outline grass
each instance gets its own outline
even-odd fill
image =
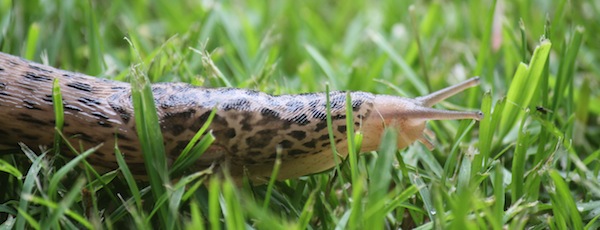
[[[173,229],[308,229],[359,228],[476,229],[598,229],[600,205],[600,153],[598,117],[600,108],[598,85],[600,81],[600,46],[592,35],[600,33],[599,4],[594,1],[426,1],[320,1],[150,1],[20,1],[0,0],[0,50],[60,68],[121,81],[133,80],[136,91],[136,122],[147,153],[147,167],[157,168],[146,182],[135,182],[121,158],[120,170],[98,175],[82,160],[95,149],[84,150],[76,159],[67,159],[33,146],[23,146],[19,153],[0,156],[0,228],[77,228],[118,229],[123,227]],[[211,169],[186,175],[172,182],[170,173],[179,174],[189,160],[181,160],[171,172],[164,162],[164,153],[154,108],[147,86],[148,82],[176,81],[212,87],[230,86],[255,89],[274,94],[314,92],[330,90],[357,90],[410,97],[422,95],[473,76],[481,76],[482,86],[453,97],[438,106],[451,109],[480,109],[486,114],[482,121],[430,121],[428,127],[436,134],[436,149],[430,151],[419,143],[402,150],[394,149],[395,133],[387,131],[378,151],[352,156],[334,169],[323,173],[265,185],[235,187],[230,180],[206,179]],[[209,135],[199,135],[187,149],[186,159],[193,159],[212,142]],[[350,132],[351,150],[355,152],[362,139],[361,134]],[[57,134],[61,124],[57,118]]]

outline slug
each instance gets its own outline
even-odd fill
[[[215,105],[218,111],[209,127],[216,140],[194,165],[194,169],[201,170],[214,165],[227,165],[233,178],[238,181],[247,174],[253,182],[264,182],[270,175],[279,148],[282,162],[278,179],[282,180],[319,172],[332,168],[335,164],[326,121],[326,95],[322,93],[309,93],[293,95],[271,95],[254,90],[231,88],[204,88],[181,83],[159,83],[151,85],[163,135],[168,163],[172,163],[207,119]],[[118,168],[114,154],[115,138],[133,175],[145,175],[144,163],[136,130],[131,98],[131,89],[128,83],[106,80],[66,71],[28,61],[11,55],[0,53],[0,146],[5,149],[17,149],[19,141],[31,147],[53,145],[55,120],[53,111],[52,84],[54,79],[59,78],[64,107],[64,134],[72,145],[85,150],[104,142],[100,148],[87,158],[88,163],[101,170],[110,170]],[[478,111],[470,112],[433,109],[432,105],[479,83],[479,78],[473,78],[464,82],[421,97],[412,99],[386,95],[376,95],[365,92],[350,92],[354,130],[363,132],[362,152],[377,150],[385,126],[395,128],[398,134],[397,147],[402,149],[417,140],[425,141],[423,134],[427,120],[460,119],[481,119],[484,115]],[[346,91],[330,92],[330,104],[335,147],[344,158],[347,154],[346,128]]]

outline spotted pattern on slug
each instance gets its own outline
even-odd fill
[[[327,126],[326,97],[325,93],[310,93],[294,95],[271,95],[252,90],[232,88],[210,88],[196,87],[181,83],[157,83],[152,88],[167,156],[168,163],[172,163],[207,120],[213,108],[218,110],[209,127],[215,137],[215,142],[193,166],[195,170],[201,170],[214,164],[228,167],[235,180],[240,180],[247,168],[252,175],[251,180],[261,182],[262,178],[270,175],[277,151],[281,149],[282,169],[278,178],[285,179],[322,171],[335,165]],[[124,158],[134,175],[146,175],[145,166],[136,131],[130,84],[96,78],[35,63],[0,52],[0,146],[11,146],[18,150],[18,141],[30,146],[51,146],[54,139],[54,119],[52,89],[52,81],[58,78],[63,98],[64,114],[64,135],[70,143],[78,149],[84,150],[103,144],[99,149],[85,160],[99,169],[113,169],[118,168],[114,154],[115,144],[124,154]],[[351,92],[353,128],[365,133],[361,152],[377,149],[383,128],[390,126],[399,131],[397,146],[403,148],[421,137],[427,119],[481,119],[482,113],[437,110],[429,108],[436,102],[476,84],[476,78],[442,91],[414,99],[372,94],[364,92]],[[346,92],[338,91],[329,93],[331,110],[333,142],[342,157],[347,153]],[[67,148],[62,153],[73,155]]]
[[[213,107],[217,107],[218,111],[210,126],[216,141],[206,156],[199,160],[198,165],[212,165],[216,160],[230,162],[237,165],[270,164],[276,157],[276,149],[281,148],[284,159],[300,158],[320,153],[330,147],[325,112],[325,95],[316,93],[273,96],[258,91],[230,88],[202,88],[179,83],[160,83],[152,86],[169,160],[173,161],[180,153],[191,138],[206,121]],[[89,148],[101,143],[105,144],[87,161],[102,168],[116,168],[113,150],[115,136],[129,165],[144,164],[135,131],[130,89],[129,84],[98,79],[41,65],[3,54],[0,58],[0,109],[7,111],[0,113],[0,133],[13,133],[1,144],[15,144],[20,140],[31,146],[52,144],[54,120],[53,115],[51,84],[54,78],[59,78],[64,101],[65,115],[64,133],[74,145]],[[345,138],[345,92],[330,93],[333,123],[334,139],[338,142]],[[361,120],[369,114],[373,95],[368,93],[352,92],[355,128],[359,128]],[[10,122],[10,118],[16,118],[17,122]]]

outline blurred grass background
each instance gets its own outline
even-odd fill
[[[227,181],[201,182],[201,176],[186,177],[158,198],[150,194],[148,184],[140,183],[140,189],[123,179],[119,170],[98,178],[81,179],[80,173],[73,172],[50,187],[49,183],[63,163],[44,160],[34,145],[28,159],[16,154],[0,157],[0,227],[69,228],[201,228],[373,228],[536,229],[597,229],[600,214],[599,151],[600,130],[598,126],[600,65],[600,45],[594,35],[600,33],[600,2],[579,0],[529,1],[363,1],[184,1],[150,0],[80,1],[0,0],[0,51],[64,69],[127,82],[132,65],[144,62],[144,73],[154,82],[175,81],[213,87],[229,86],[255,89],[275,94],[324,91],[327,83],[332,90],[357,90],[411,97],[419,96],[474,76],[482,77],[482,86],[452,98],[440,106],[451,109],[481,109],[487,116],[482,122],[460,121],[429,122],[429,126],[436,135],[436,150],[430,151],[418,143],[404,150],[387,149],[390,143],[386,138],[380,151],[363,154],[358,159],[358,170],[344,163],[340,175],[333,171],[266,186],[236,188]],[[157,211],[166,200],[169,212]],[[131,40],[137,51],[133,51],[125,37]]]

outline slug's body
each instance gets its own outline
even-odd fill
[[[198,161],[194,167],[200,169],[226,162],[236,180],[241,178],[245,168],[253,181],[261,182],[270,175],[277,149],[281,149],[282,165],[278,178],[285,179],[322,171],[333,167],[335,163],[331,149],[326,120],[326,96],[322,93],[274,96],[251,90],[228,88],[202,88],[180,83],[162,83],[152,85],[169,163],[175,160],[192,137],[205,122],[213,108],[217,105],[217,113],[210,126],[216,139],[212,146]],[[84,150],[104,143],[87,161],[98,168],[111,169],[117,168],[114,152],[115,138],[133,174],[145,175],[144,163],[136,131],[129,84],[100,79],[31,62],[0,52],[0,146],[5,149],[18,147],[17,142],[23,142],[30,147],[42,145],[50,146],[54,137],[54,117],[52,95],[52,80],[59,78],[65,112],[63,132],[72,145]],[[354,125],[354,129],[362,131],[364,138],[361,151],[373,151],[378,147],[384,127],[395,127],[399,133],[398,147],[402,148],[421,138],[427,119],[478,119],[482,116],[480,112],[465,112],[436,110],[428,107],[475,84],[479,81],[475,78],[463,83],[437,92],[428,96],[412,99],[359,92],[351,92]],[[330,97],[335,145],[340,154],[346,154],[346,92],[331,92]]]

